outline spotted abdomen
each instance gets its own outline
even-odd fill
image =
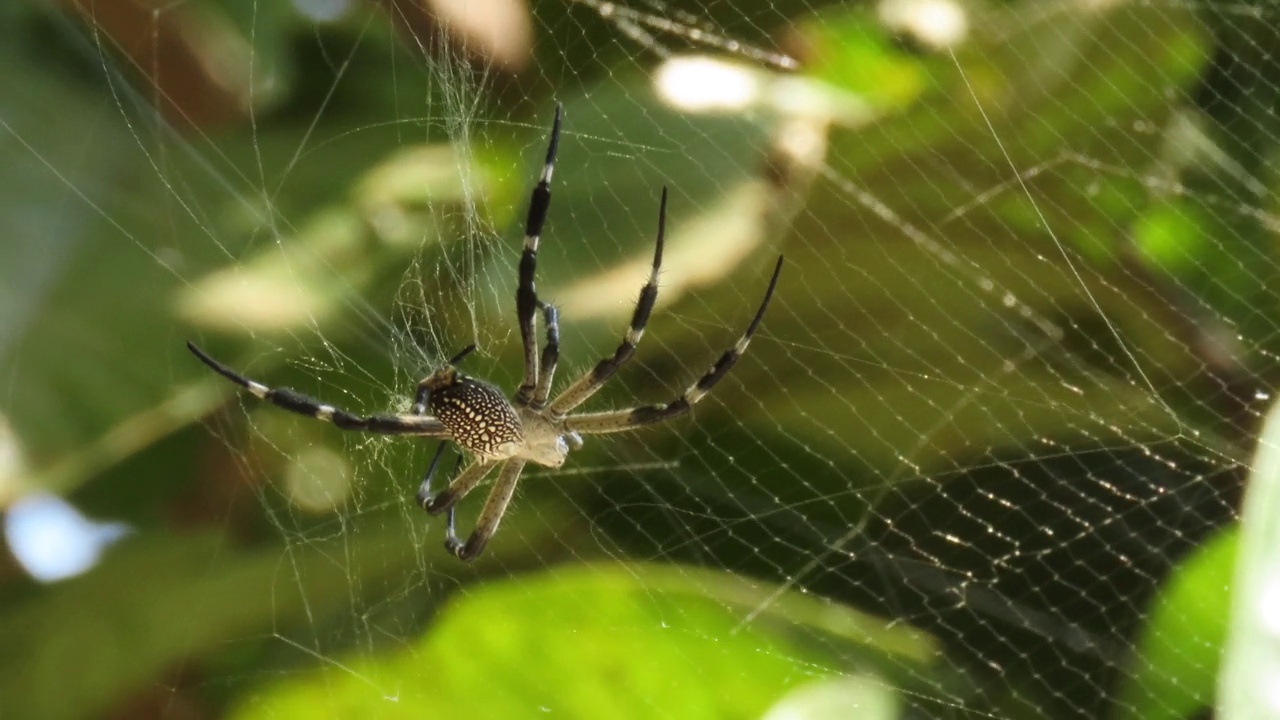
[[[432,391],[428,404],[429,411],[448,429],[456,443],[478,457],[493,459],[504,459],[512,456],[524,438],[522,427],[515,410],[497,388],[470,378],[459,377],[454,384]]]

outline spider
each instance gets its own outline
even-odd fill
[[[667,192],[663,187],[651,272],[634,308],[629,327],[617,349],[553,398],[549,399],[559,354],[559,320],[556,306],[539,300],[534,282],[538,245],[551,200],[550,186],[558,145],[562,111],[557,105],[544,165],[530,200],[516,294],[516,309],[523,349],[523,379],[510,401],[494,386],[460,373],[457,366],[476,346],[468,346],[419,383],[410,413],[361,417],[287,388],[270,388],[233,371],[188,341],[187,348],[207,366],[261,399],[289,411],[332,423],[343,430],[390,435],[411,435],[442,440],[417,494],[418,504],[432,516],[447,512],[445,549],[466,562],[476,557],[496,532],[512,498],[522,471],[528,462],[554,468],[562,466],[570,450],[582,447],[582,436],[622,432],[681,416],[708,394],[742,356],[762,320],[778,280],[783,260],[780,255],[758,309],[740,339],[717,359],[710,369],[673,402],[600,412],[576,413],[571,412],[598,391],[634,354],[657,298],[665,229]],[[464,543],[455,532],[454,506],[481,483],[495,467],[502,467],[471,534]],[[446,441],[451,441],[475,458],[440,493],[432,493],[432,480]],[[541,311],[547,340],[539,355],[535,324]]]

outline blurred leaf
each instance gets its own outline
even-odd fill
[[[862,720],[894,720],[900,717],[902,701],[894,689],[882,680],[871,676],[854,675],[850,676],[817,680],[794,688],[764,715],[764,720],[842,720],[854,713]]]
[[[1133,232],[1133,240],[1146,257],[1164,271],[1174,275],[1180,275],[1193,268],[1203,268],[1202,262],[1205,255],[1213,252],[1211,218],[1203,209],[1187,202],[1175,200],[1154,205],[1136,222]]]
[[[804,20],[793,31],[806,56],[806,73],[827,82],[836,87],[851,91],[875,108],[904,108],[919,97],[925,90],[928,80],[921,62],[895,47],[885,28],[867,12],[865,6],[834,4],[820,10]]]
[[[818,185],[787,237],[788,268],[763,332],[736,377],[757,390],[750,405],[769,412],[745,417],[759,433],[785,429],[825,445],[824,452],[870,462],[884,478],[900,473],[904,449],[919,448],[908,460],[918,471],[944,467],[991,447],[1024,447],[1033,437],[1065,442],[1087,441],[1103,423],[1143,437],[1164,437],[1182,426],[1148,387],[1130,380],[1136,370],[1129,356],[1092,336],[1058,337],[1078,313],[1091,316],[1097,304],[1116,321],[1143,364],[1159,362],[1160,372],[1186,377],[1204,366],[1179,338],[1171,337],[1160,313],[1143,310],[1152,298],[1118,282],[1113,271],[1137,208],[1146,204],[1147,188],[1126,176],[1109,185],[1100,203],[1090,188],[1100,173],[1073,158],[1104,157],[1121,168],[1141,167],[1157,158],[1161,137],[1152,130],[1168,120],[1179,97],[1166,89],[1191,85],[1205,57],[1201,31],[1192,13],[1119,6],[1100,11],[1062,11],[1061,22],[1031,21],[1042,7],[1018,4],[1000,12],[938,72],[943,79],[908,110],[856,133],[834,133],[829,160],[839,177]],[[1072,354],[1065,341],[1094,348],[1094,355]],[[1081,274],[1069,271],[1064,252]],[[1145,29],[1158,20],[1161,34]],[[1081,252],[1101,260],[1087,264]]]
[[[76,718],[93,715],[141,687],[172,664],[226,642],[272,631],[278,620],[292,625],[307,607],[317,618],[342,609],[353,599],[349,593],[350,569],[317,550],[274,548],[221,561],[212,570],[209,562],[219,554],[221,543],[213,536],[185,538],[151,537],[125,543],[91,574],[50,589],[25,605],[7,610],[0,624],[0,640],[5,648],[0,711],[5,717]],[[405,568],[408,560],[391,537],[375,544],[379,553],[387,553],[379,573],[392,574]],[[372,555],[357,555],[347,561],[371,561]]]
[[[1276,548],[1280,546],[1280,405],[1273,405],[1267,416],[1252,465],[1241,513],[1238,554],[1232,573],[1213,588],[1230,587],[1230,605],[1225,631],[1226,635],[1218,686],[1219,695],[1216,710],[1222,720],[1270,719],[1277,717],[1276,678],[1280,676],[1280,619],[1280,568],[1276,561]],[[1219,607],[1218,619],[1224,617]]]
[[[234,718],[368,717],[527,716],[533,707],[565,717],[757,717],[801,681],[839,675],[855,666],[882,667],[887,676],[921,673],[936,655],[931,640],[902,624],[893,624],[797,595],[770,596],[769,589],[730,575],[679,567],[587,565],[487,584],[457,597],[444,608],[427,636],[414,646],[384,658],[356,658],[325,666],[310,677],[279,683],[245,704]],[[754,622],[742,624],[743,614],[759,607],[767,608]]]
[[[402,268],[415,253],[433,253],[441,242],[455,237],[451,222],[439,218],[445,208],[461,203],[470,192],[487,198],[493,191],[481,173],[467,165],[467,157],[448,146],[424,146],[398,151],[376,165],[356,181],[355,199],[340,206],[317,209],[299,230],[267,246],[254,256],[244,258],[199,278],[179,292],[176,312],[196,328],[239,334],[290,334],[312,325],[328,326],[339,311],[361,302],[361,297],[379,277],[387,276],[387,267]]]
[[[1117,717],[1147,720],[1181,720],[1195,717],[1213,707],[1221,654],[1230,612],[1230,589],[1235,572],[1239,535],[1234,527],[1215,536],[1180,563],[1150,607],[1116,703]]]
[[[503,542],[495,542],[475,567],[462,566],[438,544],[440,523],[429,523],[427,543],[422,537],[423,516],[413,508],[365,515],[328,539],[314,538],[237,551],[215,536],[153,534],[125,541],[88,575],[32,593],[25,602],[5,608],[0,625],[0,717],[60,719],[94,716],[176,665],[249,641],[279,639],[299,647],[319,643],[336,616],[341,624],[373,621],[373,609],[402,593],[404,580],[418,572],[430,572],[435,579],[509,565],[550,531],[570,521],[549,502],[536,517],[519,518],[504,527]],[[429,589],[420,586],[416,599],[420,605],[429,599]]]

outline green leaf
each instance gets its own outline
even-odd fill
[[[1145,720],[1173,720],[1194,717],[1212,706],[1222,646],[1226,630],[1230,598],[1228,591],[1234,571],[1239,539],[1237,528],[1229,528],[1199,548],[1179,566],[1156,597],[1144,625],[1116,704],[1120,717]]]
[[[1280,545],[1280,406],[1273,406],[1266,419],[1252,464],[1241,516],[1238,560],[1230,580],[1231,602],[1229,617],[1219,685],[1221,695],[1217,707],[1218,717],[1224,720],[1261,720],[1277,718],[1276,678],[1280,676],[1280,601],[1280,566],[1276,561],[1276,550]]]
[[[587,565],[486,584],[452,599],[422,641],[384,657],[365,656],[328,664],[308,676],[277,684],[247,702],[232,716],[241,720],[328,717],[520,717],[535,707],[559,717],[610,718],[680,717],[757,718],[792,690],[810,681],[840,676],[854,668],[879,670],[869,677],[919,676],[937,654],[932,640],[915,630],[798,595],[771,596],[770,589],[730,575],[680,567]],[[743,620],[752,609],[764,610],[749,623]]]

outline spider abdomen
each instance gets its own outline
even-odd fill
[[[455,383],[433,390],[428,401],[430,412],[448,429],[456,443],[478,457],[490,459],[505,459],[512,456],[524,440],[522,425],[515,410],[499,390],[488,384],[470,378],[458,376]]]

